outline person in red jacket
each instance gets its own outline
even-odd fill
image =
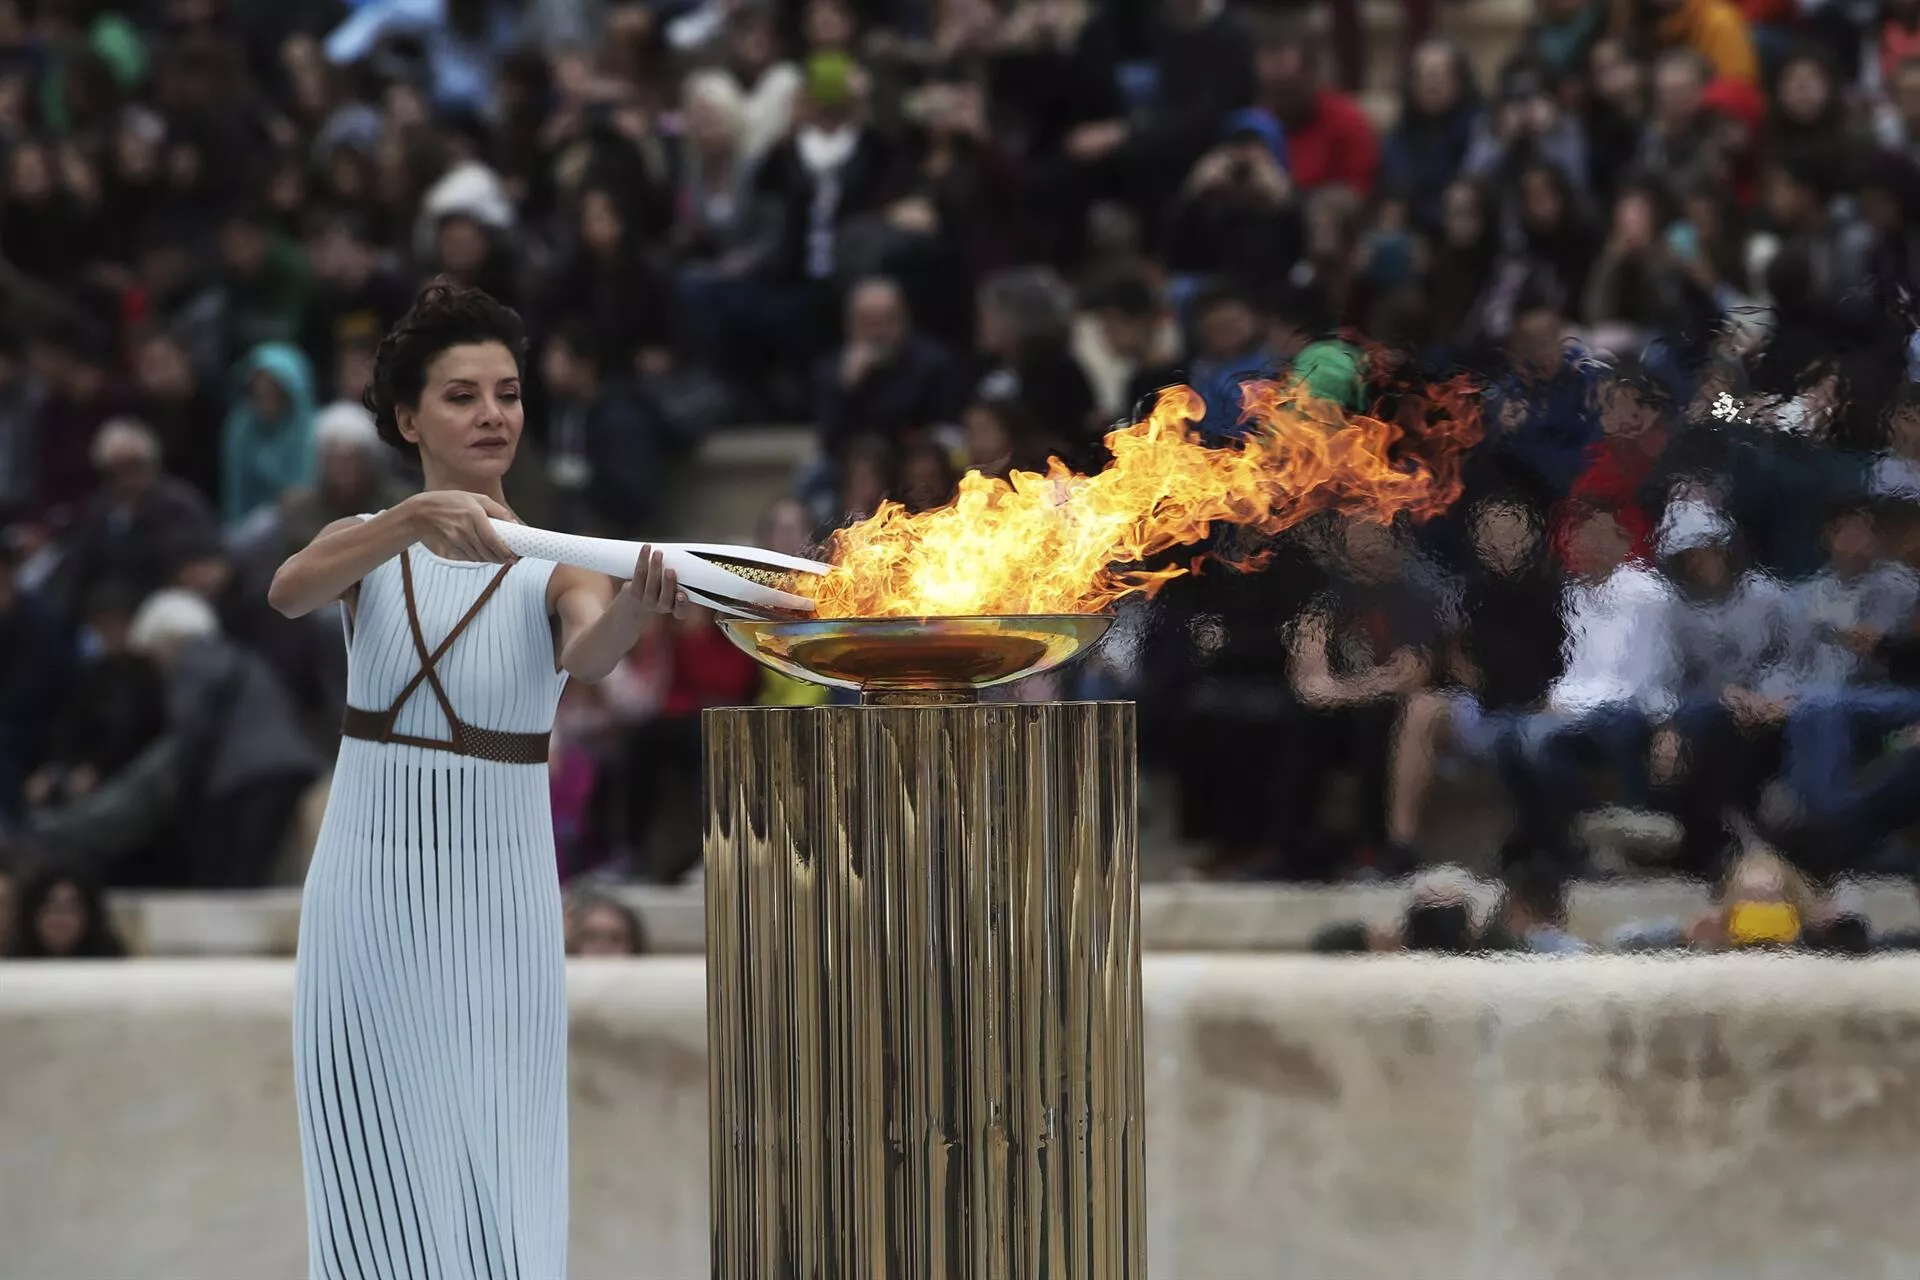
[[[1628,371],[1618,370],[1600,387],[1602,438],[1592,446],[1587,464],[1569,492],[1568,507],[1574,510],[1602,510],[1611,513],[1623,534],[1630,540],[1630,557],[1646,561],[1651,558],[1654,522],[1640,491],[1669,439],[1659,396],[1642,378]]]
[[[1371,121],[1355,99],[1320,82],[1318,50],[1306,36],[1285,33],[1264,42],[1256,53],[1255,65],[1258,105],[1278,120],[1283,128],[1291,180],[1296,188],[1309,192],[1322,187],[1343,186],[1364,198],[1372,193],[1379,165],[1380,143]]]

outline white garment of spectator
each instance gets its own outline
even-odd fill
[[[1597,583],[1574,582],[1566,588],[1563,607],[1567,623],[1565,671],[1548,690],[1548,711],[1568,717],[1610,706],[1632,705],[1653,718],[1664,718],[1674,710],[1677,667],[1669,629],[1673,591],[1665,579],[1641,565],[1628,562]]]
[[[1785,588],[1769,575],[1750,571],[1738,578],[1724,594],[1710,598],[1691,597],[1681,592],[1674,592],[1667,629],[1682,693],[1716,697],[1728,687],[1740,687],[1774,699],[1792,696],[1796,679],[1796,658],[1809,634]],[[1683,499],[1670,504],[1656,533],[1656,549],[1663,560],[1690,551],[1730,547],[1734,532],[1733,522],[1712,503],[1698,499]]]
[[[1911,617],[1920,598],[1920,578],[1903,565],[1883,562],[1846,581],[1829,568],[1795,587],[1792,613],[1803,629],[1798,684],[1810,689],[1835,690],[1865,675],[1861,656],[1842,641],[1843,633],[1859,629],[1884,636],[1902,626]]]
[[[436,226],[442,218],[464,214],[495,232],[511,229],[516,221],[516,209],[499,174],[479,161],[468,161],[455,166],[429,188],[423,196],[415,229],[416,251],[423,259],[431,259]]]
[[[766,69],[751,87],[743,85],[731,71],[725,68],[711,68],[693,73],[683,87],[683,94],[690,98],[696,93],[713,91],[697,83],[704,80],[724,81],[738,102],[742,124],[740,142],[742,162],[755,162],[775,144],[788,135],[793,121],[794,109],[804,82],[801,71],[791,62],[780,62]]]

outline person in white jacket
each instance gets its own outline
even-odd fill
[[[1524,718],[1501,744],[1500,755],[1519,818],[1518,838],[1532,851],[1571,865],[1575,860],[1569,836],[1572,819],[1596,802],[1591,773],[1596,763],[1611,771],[1629,803],[1645,803],[1647,750],[1655,727],[1674,712],[1677,668],[1669,631],[1673,593],[1668,583],[1646,566],[1629,558],[1630,541],[1610,511],[1593,509],[1576,512],[1567,530],[1566,551],[1574,576],[1563,596],[1567,630],[1565,670],[1549,689],[1545,709]]]

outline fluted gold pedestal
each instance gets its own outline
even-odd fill
[[[1142,1204],[1143,1115],[1133,706],[1120,703],[723,709],[705,713],[706,864],[713,1272],[718,1280],[1131,1280],[1145,1274]]]

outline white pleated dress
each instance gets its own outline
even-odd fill
[[[444,748],[343,738],[321,833],[305,884],[299,930],[293,1047],[314,1280],[564,1280],[568,1217],[565,952],[546,766],[501,762]],[[420,680],[390,723],[396,736],[445,742],[451,736],[444,702],[481,743],[550,732],[565,678],[557,673],[545,595],[553,564],[523,559],[507,567],[444,560],[416,546],[407,555],[419,628],[411,626],[401,557],[364,578],[349,639],[349,707],[384,713],[422,670],[422,649],[437,650],[499,573],[499,586],[433,664],[438,682]]]

